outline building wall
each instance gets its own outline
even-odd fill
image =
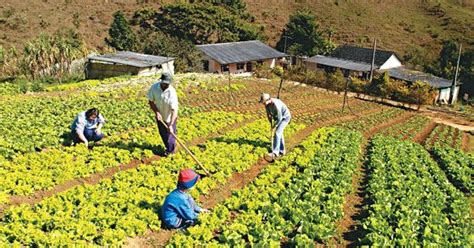
[[[217,61],[207,58],[207,59],[209,66],[208,72],[215,73],[223,73],[222,67]],[[243,73],[247,72],[247,63],[249,62],[244,62],[244,69],[237,70],[237,63],[228,64],[227,66],[228,66],[230,73],[236,74]],[[270,68],[274,68],[277,64],[277,60],[275,59],[270,59],[262,61],[265,66]],[[254,70],[256,66],[252,66],[252,71]],[[257,63],[257,61],[252,61],[252,63]]]
[[[174,61],[171,61],[162,65],[144,68],[135,67],[133,66],[116,64],[94,61],[88,63],[87,68],[86,79],[100,79],[104,78],[130,74],[131,75],[139,75],[144,76],[158,74],[162,72],[163,70],[174,74]]]
[[[402,66],[402,64],[400,60],[394,55],[392,55],[379,69],[381,70],[393,68]]]
[[[450,103],[451,91],[451,87],[446,88],[440,89],[439,88],[437,99],[436,97],[436,101],[440,103],[448,104]],[[460,86],[457,86],[454,92],[455,93],[454,96],[456,102],[459,96]]]
[[[317,66],[317,64],[312,62],[307,61],[305,62],[307,70],[311,70],[314,71],[318,69]]]
[[[140,68],[135,67],[126,65],[120,65],[112,64],[97,62],[91,62],[87,64],[87,69],[86,78],[89,79],[100,79],[109,77],[113,77],[127,74],[136,75],[140,72]]]

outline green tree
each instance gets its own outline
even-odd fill
[[[454,74],[454,70],[456,66],[458,54],[458,49],[457,44],[450,40],[445,42],[444,42],[442,50],[440,51],[439,60],[439,66],[440,70],[439,74],[443,77],[448,78],[452,78]]]
[[[242,0],[189,0],[190,3],[201,3],[203,2],[221,6],[225,8],[234,14],[246,20],[254,21],[254,17],[248,13],[246,3]]]
[[[135,51],[147,54],[151,54],[161,56],[166,56],[175,58],[174,64],[176,72],[202,71],[202,63],[200,51],[191,42],[174,37],[160,31],[141,30],[138,34],[138,40],[137,45],[134,49]]]
[[[277,44],[277,48],[281,51],[286,51],[291,54],[295,55],[312,56],[318,54],[328,54],[335,48],[334,44],[328,41],[323,38],[323,32],[321,31],[314,15],[310,10],[302,9],[291,15],[289,21],[286,25],[281,37]],[[286,38],[286,44],[284,43]]]
[[[106,43],[112,47],[116,49],[121,51],[126,50],[130,50],[135,44],[135,39],[136,41],[135,35],[131,29],[129,24],[124,15],[123,11],[118,11],[114,13],[114,19],[109,30],[109,34],[110,38],[106,38]]]
[[[345,88],[346,80],[341,70],[336,70],[336,71],[327,75],[327,88],[331,90],[337,91],[339,93],[345,90]]]
[[[188,40],[196,44],[203,44],[217,42],[225,42],[254,39],[258,39],[262,37],[262,30],[247,22],[223,7],[206,2],[201,2],[197,3],[178,3],[165,6],[157,17],[155,25],[157,29],[164,32],[182,39]]]

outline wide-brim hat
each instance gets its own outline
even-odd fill
[[[196,184],[199,179],[199,175],[191,169],[184,169],[180,171],[178,179],[177,187],[180,189],[187,189],[191,188]]]
[[[165,73],[162,73],[161,77],[161,81],[162,83],[171,84],[173,80],[171,74],[167,72],[163,72]]]
[[[260,98],[259,103],[261,103],[265,102],[270,99],[270,95],[267,93],[262,93],[261,97]]]

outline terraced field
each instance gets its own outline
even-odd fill
[[[191,168],[204,173],[183,150],[170,157],[161,157],[163,146],[144,95],[156,78],[130,78],[113,82],[97,82],[87,88],[84,83],[75,87],[51,89],[49,93],[1,96],[0,140],[0,246],[116,246],[145,247],[159,246],[180,247],[200,244],[213,247],[222,246],[303,246],[326,245],[331,246],[370,245],[407,246],[440,245],[471,246],[472,227],[469,197],[472,190],[473,156],[462,151],[463,135],[461,131],[432,123],[429,119],[416,113],[351,98],[349,102],[352,111],[342,109],[342,95],[290,83],[285,83],[280,97],[290,108],[293,118],[285,133],[289,149],[287,155],[272,164],[263,159],[270,146],[270,127],[264,115],[264,107],[257,102],[262,91],[275,95],[278,90],[278,82],[253,78],[226,78],[213,75],[177,74],[177,88],[181,103],[177,134],[210,172],[210,176],[203,178],[191,192],[199,204],[210,209],[211,213],[202,215],[198,224],[181,233],[164,229],[158,212],[167,193],[174,189],[178,171],[183,168]],[[70,147],[66,139],[70,122],[80,110],[98,106],[108,120],[104,130],[108,136],[90,149],[80,146]]]

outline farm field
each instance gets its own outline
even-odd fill
[[[470,136],[455,128],[433,122],[428,118],[417,113],[349,97],[349,109],[342,110],[343,95],[291,82],[284,82],[280,97],[292,112],[292,121],[284,131],[289,153],[272,164],[263,158],[270,148],[270,125],[266,119],[264,107],[257,102],[261,93],[266,91],[275,97],[280,82],[249,77],[233,78],[204,74],[177,74],[176,86],[180,100],[178,135],[211,173],[202,179],[191,193],[200,205],[210,209],[212,213],[202,215],[197,225],[179,232],[163,229],[159,211],[166,195],[176,187],[176,178],[180,169],[191,168],[205,174],[181,148],[174,156],[162,157],[164,149],[145,96],[147,90],[158,77],[126,77],[53,88],[44,93],[24,94],[9,93],[0,96],[0,247],[11,246],[65,246],[188,247],[198,244],[208,247],[292,247],[369,245],[374,246],[457,246],[466,247],[474,245],[471,198],[473,189],[474,155],[466,151]],[[106,138],[89,149],[82,145],[70,146],[67,138],[70,124],[77,113],[91,107],[98,107],[107,120],[104,130]]]

